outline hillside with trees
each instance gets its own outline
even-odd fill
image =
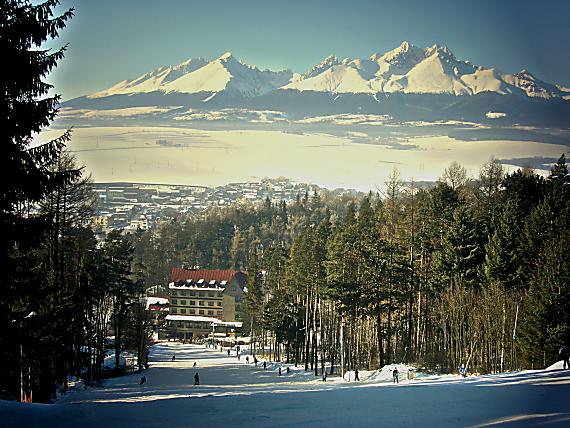
[[[315,371],[327,361],[337,366],[342,359],[346,370],[356,367],[370,369],[394,362],[414,363],[439,371],[454,371],[463,363],[475,372],[492,372],[546,366],[553,362],[559,347],[570,340],[569,319],[565,307],[570,299],[568,284],[569,205],[569,175],[563,154],[546,179],[526,167],[508,174],[494,158],[481,167],[478,178],[468,177],[463,166],[453,162],[431,189],[420,188],[413,183],[403,183],[396,170],[386,181],[386,191],[361,197],[337,198],[328,194],[300,195],[293,204],[265,202],[259,205],[243,204],[208,212],[200,218],[181,218],[139,235],[136,252],[147,267],[147,283],[167,284],[170,266],[192,266],[248,270],[250,277],[246,302],[254,337],[276,358],[283,358]]]

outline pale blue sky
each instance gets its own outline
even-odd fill
[[[570,0],[543,0],[539,2],[526,0],[430,1],[423,0],[375,1],[371,0],[331,1],[211,0],[62,0],[62,7],[75,7],[76,15],[53,46],[69,43],[68,53],[50,79],[64,100],[106,88],[120,80],[133,78],[158,66],[176,64],[190,57],[215,58],[228,50],[247,63],[261,68],[305,70],[331,54],[341,57],[367,57],[374,52],[384,52],[407,40],[421,48],[436,43],[448,45],[458,58],[512,72],[525,68],[546,81],[570,85]]]

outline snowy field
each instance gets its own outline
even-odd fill
[[[253,181],[266,177],[286,177],[295,181],[313,183],[329,188],[344,187],[364,191],[381,189],[394,168],[398,168],[402,179],[435,181],[454,160],[463,164],[472,176],[478,176],[479,167],[493,155],[498,159],[523,158],[546,158],[555,160],[569,148],[562,144],[548,144],[531,141],[496,140],[463,141],[440,135],[375,137],[365,132],[345,132],[344,136],[327,133],[289,132],[274,130],[226,130],[196,129],[180,127],[137,126],[75,128],[72,140],[68,146],[86,166],[96,182],[114,182],[118,181],[216,186],[234,182]],[[50,130],[41,134],[37,141],[45,141],[60,134],[62,130]]]
[[[424,426],[447,427],[500,426],[570,426],[570,370],[555,369],[544,371],[529,371],[462,379],[457,376],[434,376],[392,384],[387,370],[361,374],[361,382],[330,378],[326,383],[293,367],[288,375],[283,364],[283,376],[278,375],[278,365],[270,362],[267,369],[246,364],[244,355],[239,362],[235,356],[201,346],[176,343],[162,343],[152,347],[150,368],[144,373],[148,381],[139,386],[140,374],[108,380],[104,387],[75,391],[52,405],[0,402],[0,427],[72,427],[76,428],[103,427],[225,427],[238,425],[244,427],[297,427]],[[200,375],[201,386],[194,386],[193,377],[197,370]]]

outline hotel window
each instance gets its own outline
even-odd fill
[[[219,292],[216,294],[218,295],[216,296],[221,298],[222,297],[222,293],[220,292]]]
[[[217,311],[217,315],[221,316],[222,314],[223,316],[223,311]]]
[[[186,300],[181,300],[181,305],[186,305]]]
[[[180,311],[181,314],[186,314],[186,309],[182,308]]]
[[[170,312],[173,314],[176,314],[177,313],[177,309],[175,308],[170,308]]]
[[[222,306],[222,302],[220,301],[218,301],[217,304],[217,306],[221,307]]]
[[[210,291],[209,293],[208,291],[208,296],[210,297],[214,297],[214,293]]]
[[[199,306],[205,306],[205,302],[203,301],[199,301],[198,304],[199,302]]]
[[[203,291],[199,291],[199,295],[200,297],[204,297],[205,296],[205,292]]]
[[[208,304],[208,306],[214,306],[214,302],[213,301],[209,301]]]
[[[181,290],[180,293],[181,296],[186,296],[186,291],[185,290]]]
[[[171,293],[171,295],[175,297],[176,295],[177,297],[177,291],[176,290],[172,290]]]
[[[194,309],[190,309],[189,312],[190,314],[194,315],[195,314],[195,310]]]
[[[213,315],[214,313],[214,311],[212,310],[208,310],[208,315]]]
[[[196,295],[195,291],[190,291],[190,296],[195,296]]]
[[[172,305],[176,305],[177,303],[177,299],[172,299],[171,302]]]
[[[191,300],[190,303],[191,306],[195,306],[196,304],[194,300]]]
[[[204,314],[204,310],[199,310],[199,314],[202,315]]]

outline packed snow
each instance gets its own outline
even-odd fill
[[[407,366],[398,364],[400,383],[393,384],[392,371],[395,365],[371,372],[360,371],[360,381],[354,381],[354,371],[347,375],[344,380],[339,377],[328,377],[325,383],[322,378],[291,364],[270,362],[260,358],[256,367],[252,359],[247,363],[248,351],[243,349],[239,361],[234,349],[228,356],[227,350],[198,345],[164,342],[156,345],[151,349],[149,369],[141,373],[107,380],[102,387],[86,387],[81,384],[51,405],[0,402],[0,419],[3,427],[110,427],[169,427],[245,425],[249,427],[298,426],[431,426],[446,427],[469,426],[489,426],[511,423],[515,426],[527,426],[542,423],[551,426],[564,426],[570,423],[570,371],[552,367],[544,371],[528,371],[462,378],[457,375],[434,376],[426,375],[408,379]],[[194,385],[194,374],[199,373],[200,385]],[[139,384],[143,374],[147,383]]]

